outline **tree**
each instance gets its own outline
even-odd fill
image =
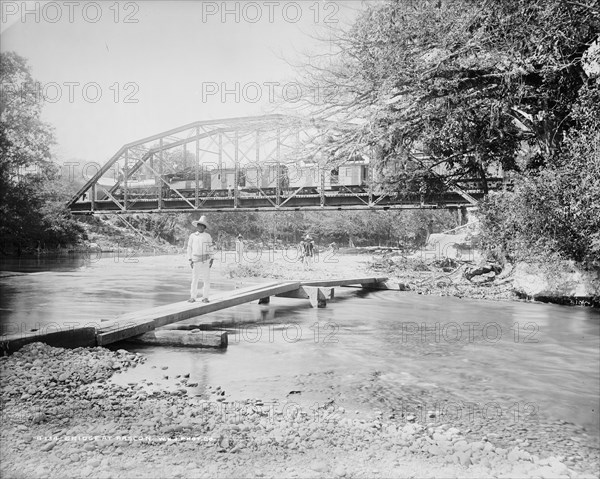
[[[562,258],[580,262],[588,267],[600,267],[600,85],[597,77],[581,88],[579,98],[571,112],[573,127],[567,132],[561,154],[552,165],[538,171],[530,171],[519,178],[514,192],[491,196],[482,206],[483,245],[491,255],[500,260],[504,259],[515,260],[554,254]]]
[[[50,186],[55,185],[58,169],[51,159],[51,147],[54,142],[51,127],[40,120],[40,116],[43,99],[31,76],[25,59],[12,52],[0,53],[0,84],[2,88],[0,99],[0,235],[3,245],[13,243],[19,252],[23,247],[39,246],[45,243],[56,245],[61,243],[78,241],[84,230],[72,219],[61,198],[58,190],[53,190]]]
[[[334,36],[335,52],[323,62],[312,58],[304,79],[314,89],[322,92],[323,104],[317,105],[318,115],[348,121],[360,119],[364,128],[344,141],[377,149],[377,164],[387,177],[386,188],[393,191],[414,190],[414,178],[432,170],[447,180],[456,180],[466,176],[479,177],[486,192],[488,171],[500,166],[505,170],[520,170],[515,158],[524,141],[535,147],[535,152],[526,168],[534,168],[553,162],[559,153],[564,133],[574,124],[569,112],[587,78],[582,65],[582,57],[598,35],[600,21],[595,3],[564,0],[491,0],[483,2],[467,0],[414,1],[391,0],[369,6],[350,29]],[[407,172],[390,179],[384,169],[396,169],[408,162]]]

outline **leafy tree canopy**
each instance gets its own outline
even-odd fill
[[[0,84],[2,88],[0,99],[0,234],[3,248],[15,245],[18,249],[44,244],[53,245],[76,241],[84,231],[74,220],[65,206],[61,191],[57,186],[58,170],[51,157],[51,150],[54,140],[51,128],[40,120],[42,100],[31,76],[25,59],[12,52],[0,53]]]
[[[370,5],[347,32],[338,32],[334,38],[337,49],[329,59],[312,61],[306,72],[306,81],[323,93],[324,103],[317,106],[321,115],[350,121],[360,119],[364,126],[354,137],[346,140],[376,148],[379,166],[409,162],[413,164],[409,178],[420,176],[434,166],[436,172],[451,180],[465,175],[485,178],[491,168],[501,165],[504,170],[520,170],[515,157],[525,141],[534,151],[526,168],[538,167],[556,160],[565,132],[574,124],[570,112],[580,89],[588,80],[581,59],[598,35],[600,23],[596,2],[577,2],[565,0],[490,0],[482,2],[473,0],[389,0]],[[396,187],[406,187],[406,177],[399,176]]]

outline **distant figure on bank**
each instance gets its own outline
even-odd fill
[[[302,254],[301,258],[305,269],[310,269],[313,259],[315,246],[311,236],[307,234],[301,243],[301,254]]]
[[[236,262],[241,263],[243,259],[244,247],[243,236],[239,233],[235,243],[236,251]]]
[[[332,252],[337,252],[339,248],[336,242],[331,242],[333,243],[330,243],[329,247]]]
[[[207,226],[207,221],[205,216],[201,216],[199,220],[191,222],[198,229],[189,236],[187,248],[187,255],[192,271],[192,277],[189,302],[195,302],[197,297],[198,289],[198,281],[203,280],[203,293],[202,302],[209,302],[210,284],[210,269],[214,263],[213,242],[211,235],[206,232]]]

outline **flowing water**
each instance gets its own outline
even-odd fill
[[[190,373],[190,382],[199,384],[190,393],[206,395],[208,386],[224,388],[229,402],[251,397],[268,400],[295,399],[302,407],[334,401],[349,408],[435,410],[444,407],[455,414],[508,414],[515,418],[536,414],[548,420],[563,420],[577,424],[596,436],[599,430],[600,368],[600,312],[590,308],[518,302],[498,302],[418,295],[394,291],[369,292],[351,288],[338,288],[325,309],[314,309],[304,300],[273,298],[270,305],[246,304],[201,317],[218,321],[231,333],[227,350],[116,345],[145,354],[149,361],[114,378],[115,382],[149,381],[162,388],[175,388],[175,376]],[[130,258],[103,255],[49,259],[4,260],[2,264],[0,321],[3,333],[95,324],[120,314],[187,299],[189,270],[183,256],[153,256]],[[228,279],[224,265],[215,265],[213,290],[233,289],[235,280]]]

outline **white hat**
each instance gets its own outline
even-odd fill
[[[208,228],[206,217],[204,215],[200,217],[201,218],[195,221],[192,221],[192,225],[196,226],[199,224],[201,224]]]

